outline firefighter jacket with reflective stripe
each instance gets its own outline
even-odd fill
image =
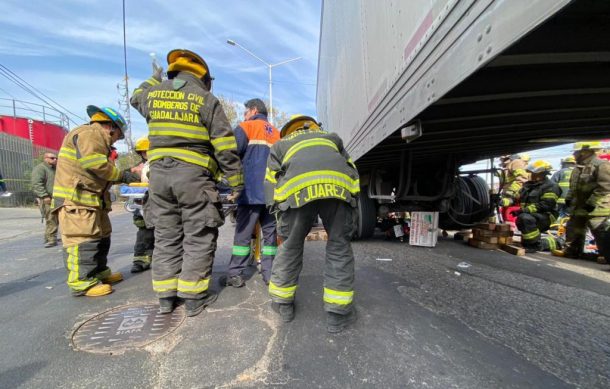
[[[56,171],[56,167],[52,166],[45,162],[42,162],[33,169],[31,177],[32,190],[34,194],[37,198],[43,198],[52,196],[54,180]]]
[[[264,182],[267,160],[270,152],[270,148],[280,139],[280,134],[278,130],[267,121],[267,117],[261,114],[257,114],[250,119],[239,124],[234,130],[237,143],[237,147],[238,153],[242,160],[244,175],[244,189],[237,202],[243,205],[265,205],[265,200]]]
[[[355,205],[355,196],[360,192],[359,176],[356,168],[343,146],[341,138],[336,134],[323,131],[305,131],[301,130],[288,135],[272,146],[267,165],[267,170],[265,178],[265,188],[267,204],[272,205],[277,204],[279,209],[298,208],[312,201],[329,198],[336,198]]]
[[[63,141],[58,157],[53,193],[54,208],[58,208],[64,205],[75,205],[98,208],[110,209],[111,203],[108,189],[114,181],[126,183],[138,181],[140,177],[128,171],[121,172],[109,159],[112,141],[109,133],[98,122],[78,127],[67,134]]]
[[[150,145],[148,156],[151,163],[165,157],[169,157],[204,167],[217,179],[223,174],[231,186],[240,188],[243,184],[242,167],[237,151],[237,145],[234,135],[221,104],[215,96],[208,92],[201,80],[188,72],[179,72],[174,78],[160,83],[153,78],[146,80],[135,90],[130,104],[145,117],[148,124]]]
[[[576,214],[580,214],[580,216],[599,217],[605,217],[610,216],[610,162],[592,156],[581,165],[577,165],[573,171],[570,180],[570,188],[566,199],[570,206],[574,208]]]
[[[524,212],[531,213],[551,214],[555,219],[557,216],[556,205],[561,193],[559,185],[547,178],[542,181],[529,181],[525,183],[520,193],[520,202],[521,208]]]
[[[524,183],[529,180],[529,175],[525,169],[527,165],[526,162],[520,159],[512,160],[503,172],[502,181],[502,186],[505,197],[515,198],[521,189]]]
[[[574,168],[573,166],[569,166],[561,169],[554,174],[550,180],[558,184],[561,190],[561,194],[557,204],[565,204],[565,199],[567,195],[569,190],[570,180],[571,175]]]

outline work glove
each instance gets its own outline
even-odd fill
[[[163,72],[163,67],[158,65],[156,62],[153,62],[153,71],[152,78],[158,81],[158,82],[162,82]]]
[[[52,201],[51,197],[44,197],[42,200],[45,205],[50,205],[51,203],[51,199]]]
[[[517,209],[510,212],[510,213],[513,217],[517,217],[524,212],[522,209]]]
[[[584,208],[588,213],[589,213],[594,211],[596,207],[594,205],[586,204],[585,203]]]
[[[227,200],[232,203],[235,203],[240,196],[242,192],[243,191],[239,190],[234,189],[227,197]]]
[[[133,222],[136,227],[140,229],[141,228],[146,228],[146,224],[143,218],[139,217],[138,218],[134,217]]]
[[[571,201],[572,203],[571,199],[566,198],[565,200],[565,204],[566,208],[569,208],[571,205]]]

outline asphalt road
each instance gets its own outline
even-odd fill
[[[554,388],[559,387],[610,388],[610,266],[580,261],[560,260],[540,254],[521,258],[501,252],[475,249],[448,239],[441,239],[436,249],[419,248],[381,238],[353,244],[357,264],[356,299],[360,317],[352,329],[336,335],[326,333],[322,303],[322,270],[325,242],[308,242],[297,298],[297,317],[293,323],[283,324],[274,316],[262,281],[256,274],[243,289],[221,289],[218,301],[198,317],[188,319],[174,332],[149,346],[112,355],[73,351],[69,338],[77,325],[103,311],[125,304],[154,302],[149,273],[129,275],[135,230],[128,213],[117,212],[112,216],[114,231],[110,260],[113,270],[124,271],[125,279],[110,296],[99,298],[71,297],[64,282],[66,277],[60,248],[43,249],[43,234],[37,209],[0,209],[0,351],[0,388],[76,387],[133,388],[196,388],[221,387],[360,388],[376,387],[399,388]],[[221,229],[214,274],[215,281],[225,271],[231,253],[232,227],[230,223]],[[464,269],[456,266],[464,261],[471,265]]]

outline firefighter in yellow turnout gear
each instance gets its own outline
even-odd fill
[[[267,203],[277,212],[277,233],[283,239],[273,263],[269,289],[273,307],[280,315],[283,321],[288,322],[294,319],[294,303],[299,274],[302,267],[304,240],[319,215],[328,234],[325,265],[323,299],[327,317],[327,328],[329,332],[340,332],[357,317],[353,305],[354,259],[350,241],[353,230],[353,218],[356,199],[360,189],[358,172],[343,146],[342,140],[336,134],[322,131],[314,119],[307,116],[295,116],[281,130],[281,140],[273,145],[268,160],[265,185]]]
[[[501,178],[501,196],[500,205],[503,207],[507,207],[516,204],[520,191],[523,186],[523,184],[529,180],[529,176],[526,170],[527,164],[526,160],[530,161],[528,154],[514,154],[502,158],[503,162],[503,168]]]
[[[598,159],[596,153],[603,148],[601,142],[595,141],[574,143],[574,156],[577,164],[571,175],[569,191],[566,200],[570,216],[567,226],[566,241],[567,246],[564,251],[553,252],[556,255],[574,258],[578,258],[583,252],[587,227],[593,233],[599,254],[609,261],[610,259],[610,162]]]
[[[185,299],[187,316],[195,316],[217,298],[209,289],[219,227],[224,223],[219,195],[214,181],[223,173],[233,190],[232,198],[237,198],[243,186],[242,168],[233,132],[219,101],[210,91],[212,79],[206,62],[193,51],[179,49],[168,52],[168,80],[161,80],[162,69],[156,68],[152,77],[141,84],[134,92],[130,103],[148,120],[150,147],[148,154],[150,165],[149,200],[152,217],[151,224],[155,226],[155,243],[152,266],[153,288],[159,297],[160,313],[171,313],[178,302],[177,298]]]
[[[111,205],[108,189],[115,182],[128,183],[138,181],[140,168],[135,168],[130,171],[120,171],[109,159],[112,144],[123,137],[126,126],[125,119],[113,109],[88,106],[87,112],[91,119],[90,124],[83,125],[71,131],[64,139],[59,153],[53,192],[53,212],[57,213],[62,236],[62,241],[68,276],[67,284],[74,295],[101,296],[112,292],[111,284],[122,280],[122,273],[112,273],[107,264],[107,257],[110,247],[111,224],[108,215]]]

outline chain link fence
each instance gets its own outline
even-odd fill
[[[0,132],[0,172],[7,187],[7,191],[13,194],[9,197],[0,197],[0,207],[28,206],[35,203],[35,197],[31,190],[31,174],[33,167],[40,163],[45,152],[56,152],[53,150],[34,145],[29,140],[6,134]]]

